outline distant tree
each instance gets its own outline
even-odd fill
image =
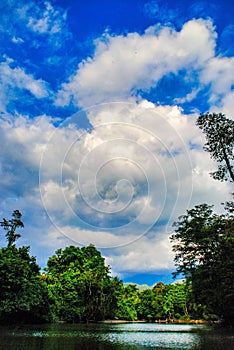
[[[166,289],[164,283],[160,282],[158,282],[158,283],[154,285],[152,290],[154,294],[154,299],[152,305],[154,309],[155,315],[155,319],[166,319],[167,316],[166,315],[164,311],[164,305]]]
[[[176,283],[168,285],[165,286],[165,292],[163,308],[166,315],[166,318],[171,319],[185,319],[190,317],[188,308],[190,295],[189,285],[188,284],[184,282],[185,283]]]
[[[190,288],[187,283],[180,283],[168,284],[164,285],[162,282],[158,282],[152,289],[150,288],[138,292],[137,313],[139,320],[145,320],[150,321],[168,319],[166,320],[187,319],[191,318],[189,312],[191,311]]]
[[[155,311],[153,306],[154,298],[154,294],[152,290],[153,289],[146,289],[139,292],[139,297],[137,305],[137,311],[138,319],[143,320],[151,321],[155,320]]]
[[[117,307],[116,318],[121,319],[128,320],[130,321],[137,320],[137,312],[138,296],[139,290],[136,284],[130,284],[126,286],[125,286],[121,283],[119,291],[118,290]]]
[[[16,232],[16,229],[20,227],[24,227],[24,225],[22,221],[21,220],[22,215],[19,210],[14,210],[13,214],[12,215],[12,219],[8,220],[7,221],[4,217],[2,222],[0,222],[0,226],[3,227],[4,230],[7,231],[6,235],[5,235],[8,242],[8,247],[9,247],[15,244],[16,240],[22,236]]]
[[[212,177],[219,180],[224,181],[230,180],[234,183],[234,121],[227,118],[224,114],[220,113],[219,114],[213,113],[206,113],[199,116],[197,120],[197,124],[202,131],[205,135],[207,141],[204,147],[204,149],[210,153],[211,158],[215,159],[219,163],[217,171],[211,173]]]

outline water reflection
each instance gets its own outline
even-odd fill
[[[145,349],[170,350],[232,350],[234,347],[234,337],[231,331],[215,329],[202,325],[168,325],[156,324],[139,323],[135,324],[101,324],[79,325],[52,325],[32,326],[17,328],[0,328],[0,350],[60,350],[64,349],[69,350],[122,350]]]

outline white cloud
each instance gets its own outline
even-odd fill
[[[125,276],[130,273],[153,273],[156,271],[173,269],[173,258],[172,247],[169,240],[169,236],[166,234],[156,234],[155,237],[150,239],[146,235],[139,240],[121,249],[116,250],[112,256],[106,259],[108,264],[113,268],[113,271],[117,271],[120,276]]]
[[[103,105],[87,112],[88,116],[94,127],[93,132],[83,134],[76,140],[68,138],[64,144],[62,134],[66,132],[61,128],[52,140],[45,153],[41,169],[41,184],[45,198],[47,210],[53,212],[55,200],[50,201],[48,197],[57,195],[56,206],[60,203],[61,211],[68,206],[71,217],[76,213],[90,225],[105,227],[115,226],[115,221],[119,222],[120,227],[116,227],[117,234],[122,234],[122,226],[126,225],[125,234],[135,231],[136,235],[152,226],[164,209],[165,201],[169,201],[167,191],[176,200],[182,168],[184,177],[188,176],[188,193],[191,193],[191,166],[185,145],[179,134],[185,128],[187,120],[177,108],[144,108],[144,103],[141,105],[124,103],[118,104]],[[53,183],[45,189],[43,183],[51,179],[51,174],[48,170],[48,164],[53,164],[54,174],[58,176],[52,180],[59,184],[59,189]],[[169,181],[170,177],[174,178],[174,186]],[[53,147],[58,138],[59,146]],[[56,149],[54,157],[50,154]],[[137,229],[137,224],[143,224]],[[185,137],[189,138],[188,132]],[[186,202],[184,197],[182,202]]]
[[[53,35],[58,33],[64,29],[66,18],[66,12],[62,13],[61,9],[52,6],[52,5],[49,1],[41,2],[41,6],[36,6],[35,3],[30,3],[22,7],[17,9],[17,11],[21,19],[27,21],[27,27],[33,31],[40,34],[46,34]]]
[[[185,96],[181,98],[175,98],[174,101],[175,104],[182,104],[186,102],[190,102],[196,97],[200,90],[200,88],[193,88],[192,91]]]
[[[29,91],[32,95],[39,99],[44,98],[49,96],[49,90],[46,82],[41,79],[34,79],[33,75],[25,72],[24,68],[20,67],[14,67],[14,61],[8,57],[5,61],[0,63],[0,69],[1,81],[0,86],[1,90],[0,97],[0,107],[2,111],[5,111],[6,105],[13,99],[18,95],[17,89]]]
[[[76,72],[71,75],[68,82],[63,83],[55,101],[55,105],[66,106],[71,102],[82,107],[86,107],[100,103],[119,101],[138,95],[140,90],[148,90],[153,87],[157,96],[157,83],[169,74],[179,75],[181,71],[185,72],[183,82],[186,86],[184,96],[178,91],[178,97],[171,102],[181,104],[193,101],[203,90],[206,95],[209,88],[209,97],[210,109],[214,108],[232,110],[232,104],[230,105],[232,98],[234,79],[233,57],[216,56],[215,51],[217,35],[211,21],[199,19],[188,21],[178,32],[170,27],[156,26],[149,27],[142,35],[135,33],[130,33],[125,36],[121,35],[113,36],[106,34],[96,40],[96,49],[94,55],[81,62]]]
[[[210,102],[214,104],[221,98],[225,95],[231,92],[234,84],[234,57],[215,57],[209,61],[206,68],[201,75],[201,82],[204,84],[211,84],[211,91]]]
[[[69,244],[87,245],[91,242],[98,247],[119,247],[116,249],[105,249],[101,248],[103,256],[105,256],[106,264],[111,266],[112,273],[123,278],[125,276],[130,273],[153,273],[156,271],[160,271],[173,269],[173,256],[172,247],[169,238],[170,235],[164,233],[155,233],[150,237],[144,236],[136,241],[134,236],[119,237],[109,232],[83,230],[69,226],[66,226],[56,230],[51,227],[50,231],[47,237],[46,241],[41,242],[41,246],[48,246],[55,249],[59,246],[63,248]],[[70,232],[68,236],[66,236],[66,232]],[[72,242],[68,240],[70,239],[74,240]]]
[[[221,104],[220,108],[224,114],[228,117],[232,119],[234,119],[234,113],[233,115],[234,105],[234,91],[227,93],[224,97],[222,101],[222,106]]]
[[[199,71],[214,54],[215,42],[216,34],[211,22],[199,19],[190,21],[185,24],[179,33],[168,27],[162,27],[160,31],[155,27],[148,28],[142,36],[137,33],[130,33],[125,36],[115,36],[105,35],[101,38],[96,40],[96,50],[93,58],[89,58],[80,63],[77,72],[69,78],[69,82],[63,84],[56,101],[57,105],[66,105],[72,97],[74,103],[84,107],[93,104],[109,101],[117,100],[128,97],[132,94],[136,93],[138,89],[148,89],[153,86],[164,76],[172,72],[176,74],[182,69]]]
[[[120,237],[108,231],[88,230],[81,229],[80,227],[68,226],[53,227],[53,226],[48,227],[47,235],[40,240],[39,244],[42,249],[48,248],[51,250],[55,250],[59,247],[64,248],[69,245],[88,245],[92,243],[102,251],[102,254],[105,258],[106,264],[111,266],[112,274],[123,277],[130,273],[136,273],[140,272],[153,273],[156,271],[160,271],[173,269],[173,256],[172,247],[169,238],[170,234],[164,232],[164,229],[158,229],[159,232],[153,232],[150,237],[146,235],[137,240],[135,236],[127,235]],[[110,248],[117,247],[114,249],[108,249],[109,246]]]
[[[209,173],[217,166],[201,148],[204,141],[199,129],[195,125],[195,117],[186,115],[177,107],[164,106],[156,107],[144,100],[140,103],[124,103],[104,104],[88,110],[87,115],[94,127],[92,131],[81,134],[75,131],[75,122],[79,117],[74,115],[74,127],[72,127],[73,119],[69,118],[70,130],[62,128],[57,130],[49,143],[41,164],[41,187],[44,204],[48,214],[57,227],[65,227],[69,222],[78,227],[82,227],[83,232],[92,232],[93,242],[101,246],[105,235],[110,235],[106,244],[116,244],[115,238],[119,242],[126,243],[126,239],[136,239],[147,233],[157,222],[164,222],[164,231],[171,230],[170,224],[189,207],[199,203],[213,200],[216,205],[225,200],[230,188],[229,184],[218,183],[209,177]],[[67,230],[69,235],[74,230]]]
[[[5,40],[2,46],[3,51],[6,46],[11,45],[11,42],[18,44],[17,52],[12,54],[21,62],[21,56],[25,57],[32,49],[38,51],[42,61],[48,64],[49,60],[54,61],[50,64],[56,64],[56,60],[64,60],[60,55],[59,59],[57,54],[64,45],[66,46],[67,41],[71,39],[71,33],[67,25],[67,13],[65,9],[50,1],[16,0],[9,1],[4,1],[1,18],[0,31],[4,33]],[[31,54],[28,57],[28,62],[33,62],[34,68],[38,68],[36,62]],[[25,44],[20,48],[19,44],[23,44]],[[21,53],[18,52],[22,49]],[[38,50],[42,48],[40,52]]]
[[[6,192],[6,196],[12,197],[31,196],[35,191],[38,192],[38,180],[39,168],[41,156],[45,146],[46,140],[51,131],[51,128],[49,118],[44,116],[37,118],[33,121],[28,118],[19,115],[18,118],[14,119],[9,117],[1,120],[1,124],[0,131],[2,146],[0,153],[1,175],[0,183],[2,187],[2,191]]]
[[[12,38],[12,42],[18,44],[20,44],[24,42],[24,40],[23,39],[19,37],[13,36]]]

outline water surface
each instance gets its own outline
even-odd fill
[[[94,324],[82,325],[78,324],[68,325],[61,324],[53,325],[47,325],[0,328],[0,350],[11,350],[123,350],[146,349],[171,350],[234,350],[234,336],[232,330],[223,330],[203,325],[175,325],[163,324],[141,323],[130,323],[128,324]]]

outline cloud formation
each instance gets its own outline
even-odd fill
[[[168,27],[149,27],[142,36],[137,33],[130,33],[125,36],[120,35],[116,36],[105,35],[101,38],[96,40],[96,50],[93,58],[89,58],[80,63],[76,73],[70,77],[69,82],[63,84],[56,101],[57,105],[64,105],[68,104],[71,98],[78,105],[85,107],[90,106],[90,100],[93,104],[118,100],[137,94],[138,89],[146,90],[156,85],[162,77],[170,73],[178,74],[180,70],[186,70],[188,75],[193,71],[199,74],[205,67],[208,62],[214,55],[216,33],[211,22],[199,19],[186,22],[180,32]]]
[[[70,243],[85,245],[92,243],[101,249],[105,249],[106,258],[112,259],[113,269],[123,274],[129,272],[141,261],[140,267],[148,265],[149,271],[171,268],[171,256],[168,238],[172,222],[188,208],[210,197],[217,206],[231,188],[228,184],[221,184],[209,178],[209,172],[215,168],[207,153],[202,150],[203,138],[191,115],[185,115],[179,107],[157,106],[144,100],[139,103],[128,102],[99,105],[86,111],[87,116],[94,127],[88,132],[77,127],[78,113],[61,123],[59,127],[53,125],[51,117],[41,116],[33,120],[22,116],[15,120],[7,119],[1,125],[1,135],[5,147],[1,151],[1,185],[5,192],[4,197],[19,198],[27,211],[30,206],[39,212],[44,209],[53,226],[46,224],[46,219],[42,217],[41,222],[44,231],[40,238],[39,246],[48,246],[48,249]],[[148,249],[139,261],[140,252],[143,246]],[[155,251],[160,251],[154,261],[149,260]],[[38,231],[38,227],[31,226],[31,231]]]

